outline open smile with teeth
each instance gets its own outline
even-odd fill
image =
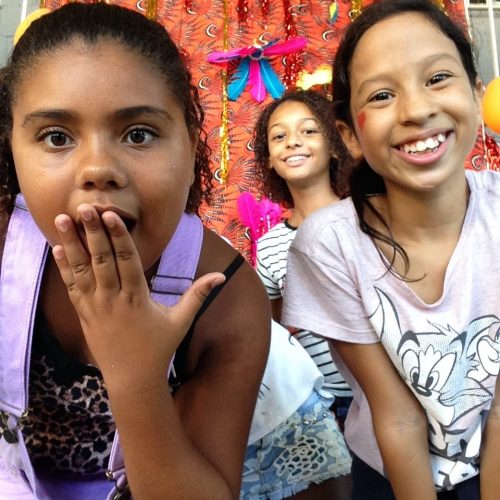
[[[302,161],[308,158],[310,156],[308,155],[294,155],[287,158],[286,158],[285,162],[289,164],[290,163],[294,163]]]
[[[406,153],[415,154],[432,151],[436,149],[446,140],[446,135],[443,133],[438,134],[438,135],[414,142],[406,143],[399,146],[400,150]]]

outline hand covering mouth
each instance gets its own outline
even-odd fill
[[[118,215],[125,225],[128,232],[131,232],[137,224],[137,219],[130,213],[126,211],[116,207],[108,206],[93,206],[101,218],[103,213],[108,212],[113,212]],[[78,221],[78,226],[82,225],[82,230],[83,228],[82,221]]]

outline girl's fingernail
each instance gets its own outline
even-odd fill
[[[93,217],[92,210],[85,208],[80,211],[80,215],[84,221],[88,221],[92,220],[92,215]]]
[[[55,259],[60,261],[61,260],[62,260],[64,256],[64,252],[63,248],[59,245],[58,245],[53,248],[52,252]]]
[[[69,230],[70,226],[70,224],[68,220],[64,219],[57,219],[55,223],[58,230],[62,232],[65,232]]]
[[[112,216],[107,216],[102,218],[105,224],[108,228],[112,228],[116,226],[116,219]]]

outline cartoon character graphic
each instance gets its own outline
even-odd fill
[[[477,466],[483,422],[494,394],[494,388],[500,365],[500,319],[492,315],[475,318],[464,329],[456,330],[450,325],[441,325],[428,321],[429,330],[417,332],[403,328],[397,309],[387,294],[379,288],[375,288],[378,299],[378,304],[370,319],[391,359],[401,376],[425,409],[429,424],[429,439],[435,477],[440,489],[452,484],[451,479],[459,474],[462,479],[477,472]]]

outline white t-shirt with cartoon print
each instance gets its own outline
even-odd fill
[[[470,192],[469,204],[459,240],[448,265],[442,297],[433,304],[425,304],[405,282],[388,273],[371,239],[359,229],[357,216],[351,200],[347,199],[317,212],[303,223],[289,251],[287,277],[284,296],[283,323],[295,327],[307,329],[324,336],[348,342],[371,343],[381,342],[399,373],[426,411],[429,427],[429,446],[435,483],[438,490],[448,489],[478,473],[482,430],[493,398],[500,360],[500,174],[490,171],[478,172],[466,171]],[[345,438],[353,452],[370,466],[383,473],[383,464],[374,434],[368,402],[359,385],[337,354],[333,352],[335,363],[353,390],[354,398],[346,422]]]

